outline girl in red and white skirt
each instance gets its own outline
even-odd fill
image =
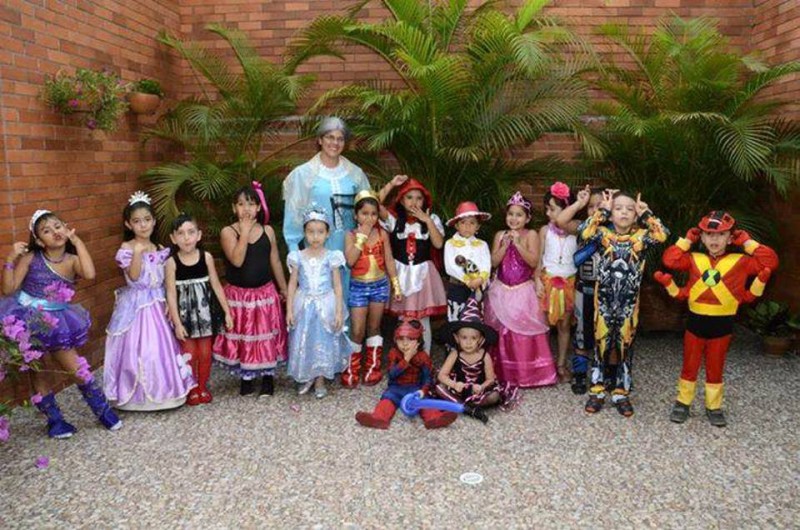
[[[381,209],[381,218],[385,229],[389,232],[392,253],[394,258],[402,294],[402,299],[392,299],[387,310],[391,314],[408,319],[417,319],[423,324],[423,351],[430,351],[431,341],[430,316],[446,315],[447,303],[445,289],[440,275],[432,260],[432,252],[444,246],[444,228],[439,216],[431,213],[432,201],[429,191],[418,181],[403,175],[397,175],[379,192],[382,203],[393,189],[399,187],[388,209]]]
[[[255,390],[255,378],[263,377],[259,396],[272,395],[274,391],[274,372],[278,363],[286,360],[287,329],[276,282],[282,298],[286,296],[287,284],[278,253],[274,230],[268,224],[268,213],[265,199],[257,182],[254,187],[246,186],[238,190],[234,195],[233,210],[239,221],[222,229],[221,236],[227,283],[224,290],[233,319],[233,328],[225,331],[216,337],[213,348],[214,359],[241,379],[240,395],[252,394]]]

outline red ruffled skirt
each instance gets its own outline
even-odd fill
[[[224,331],[216,337],[213,347],[214,359],[233,373],[245,379],[273,374],[277,363],[287,361],[287,331],[282,303],[272,281],[256,289],[225,285],[224,290],[234,323],[233,329]]]

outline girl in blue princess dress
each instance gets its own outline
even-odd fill
[[[288,373],[299,385],[298,394],[306,394],[314,385],[316,398],[322,399],[327,395],[325,379],[331,380],[348,366],[352,346],[347,336],[344,324],[348,316],[343,301],[342,268],[345,264],[344,254],[338,250],[328,250],[324,246],[330,232],[330,222],[325,211],[313,205],[303,216],[303,228],[306,245],[303,250],[290,252],[287,258],[290,275],[287,300],[287,322],[289,326]]]

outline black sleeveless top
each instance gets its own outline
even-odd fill
[[[262,236],[254,243],[248,243],[244,261],[240,267],[233,266],[223,254],[226,273],[226,278],[229,284],[240,287],[249,288],[256,288],[265,285],[273,280],[270,262],[271,245],[268,237],[262,226]],[[232,227],[238,239],[241,235]]]
[[[204,252],[200,251],[200,258],[196,264],[189,266],[186,265],[181,261],[177,255],[174,255],[174,259],[176,266],[175,276],[177,281],[197,279],[207,277],[209,273],[206,262]]]

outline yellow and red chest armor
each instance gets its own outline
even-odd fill
[[[351,269],[353,278],[363,281],[372,281],[380,279],[384,277],[386,272],[385,262],[384,243],[381,229],[377,230],[378,236],[377,241],[371,245],[369,243],[365,244],[358,259]]]
[[[748,276],[747,268],[742,265],[751,258],[739,253],[727,254],[717,259],[713,258],[707,254],[694,251],[691,255],[691,265],[687,286],[689,290],[688,294],[689,308],[693,313],[711,316],[731,316],[735,315],[740,304],[747,300],[745,284]]]

